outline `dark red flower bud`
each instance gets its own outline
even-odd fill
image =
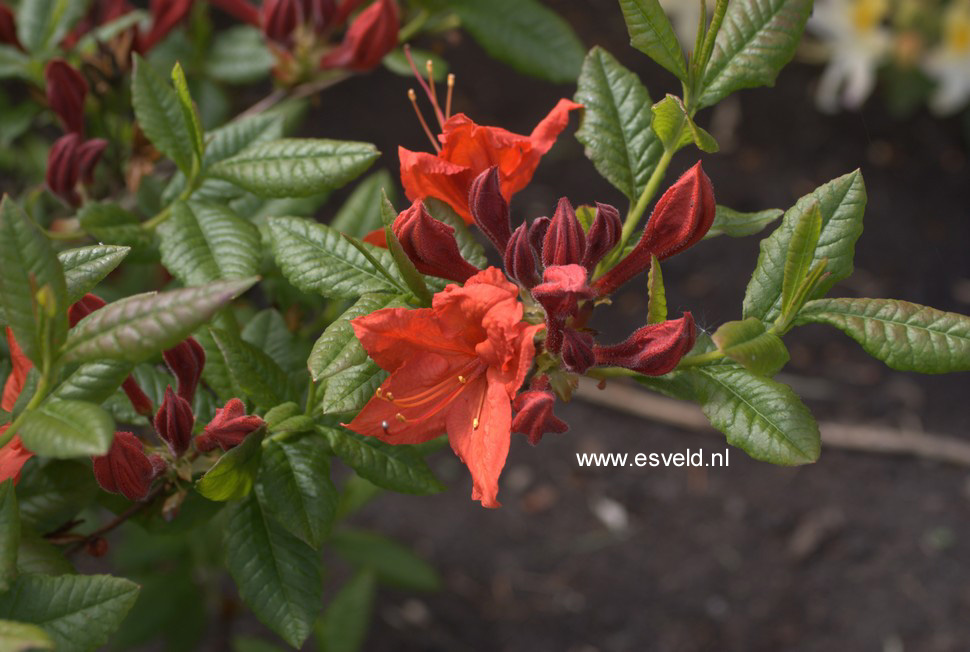
[[[593,297],[591,290],[587,284],[588,273],[585,267],[576,264],[547,267],[543,274],[543,282],[532,289],[532,295],[544,308],[548,316],[561,319],[574,315],[579,301]]]
[[[122,388],[137,413],[148,418],[154,411],[154,405],[151,399],[145,394],[136,381],[133,376],[129,375],[122,384]]]
[[[378,0],[359,14],[348,29],[342,42],[339,46],[322,57],[320,64],[322,68],[342,68],[358,71],[365,71],[376,67],[387,53],[394,49],[398,41],[399,20],[398,9],[393,0]]]
[[[46,176],[46,183],[51,192],[73,207],[79,206],[81,199],[75,189],[79,178],[78,155],[78,149],[81,139],[77,133],[69,133],[55,141],[48,153]]]
[[[260,25],[260,13],[257,7],[246,0],[208,0],[209,4],[217,7],[241,21],[257,27]]]
[[[543,245],[546,233],[551,222],[550,218],[544,216],[535,219],[529,227],[529,239],[535,251],[541,256],[543,249]]]
[[[195,443],[196,448],[202,452],[208,452],[218,447],[225,451],[230,449],[242,443],[246,436],[263,426],[265,422],[258,416],[245,414],[245,406],[239,398],[233,398],[225,404],[223,408],[217,409],[215,416],[209,424],[205,426],[203,434],[196,438]]]
[[[47,99],[51,109],[56,113],[66,131],[84,135],[84,103],[88,90],[88,86],[83,76],[65,60],[60,58],[56,58],[48,62],[45,68],[46,90]]]
[[[336,0],[302,0],[303,19],[315,33],[319,34],[332,24],[337,11]]]
[[[560,352],[560,356],[567,370],[580,374],[584,373],[596,362],[593,350],[593,337],[589,333],[577,331],[571,328],[566,328],[563,334],[563,341]]]
[[[505,250],[504,263],[507,274],[521,285],[530,289],[538,283],[536,256],[535,252],[529,241],[528,226],[522,223],[513,233]]]
[[[80,299],[70,306],[68,311],[69,323],[72,328],[82,319],[93,312],[105,306],[106,302],[98,296],[91,293],[87,293]]]
[[[284,44],[289,44],[292,40],[292,35],[297,26],[303,22],[303,9],[300,0],[264,0],[262,11],[262,31],[268,39]]]
[[[10,45],[20,50],[24,50],[17,35],[15,15],[12,10],[4,4],[0,4],[0,44],[5,44]]]
[[[696,339],[696,328],[691,312],[686,312],[681,319],[646,325],[637,330],[625,341],[617,345],[593,347],[597,366],[619,366],[633,370],[645,375],[656,376],[665,374],[673,370],[679,362],[693,347]]]
[[[568,198],[564,197],[559,200],[556,210],[545,234],[542,251],[542,262],[547,267],[558,265],[569,265],[581,263],[586,246],[585,233]]]
[[[555,401],[555,396],[551,391],[533,390],[528,390],[517,395],[513,402],[513,407],[517,412],[511,423],[511,431],[526,434],[531,445],[537,445],[546,432],[563,433],[568,430],[568,425],[553,414],[553,408]]]
[[[418,199],[406,210],[400,213],[393,223],[392,230],[400,242],[404,251],[421,273],[452,280],[462,283],[481,270],[466,261],[461,254],[454,235],[454,228],[433,218]]]
[[[151,0],[149,7],[152,18],[152,23],[149,31],[146,35],[139,34],[136,40],[135,50],[140,53],[146,53],[165,38],[187,15],[192,6],[193,0]]]
[[[187,450],[192,437],[192,431],[195,419],[191,406],[186,400],[179,396],[168,386],[166,390],[162,404],[155,416],[154,423],[156,432],[167,445],[175,457],[179,457]]]
[[[511,235],[510,212],[508,203],[501,192],[499,171],[497,166],[492,166],[477,176],[473,181],[469,190],[469,207],[473,217],[480,230],[491,240],[500,253],[505,252]]]
[[[616,245],[620,238],[622,230],[622,224],[617,209],[610,205],[597,202],[595,216],[587,235],[586,247],[582,263],[592,274],[596,266],[611,249]]]
[[[85,550],[89,556],[97,558],[103,557],[109,550],[109,545],[106,539],[102,537],[97,537],[87,542]]]
[[[98,483],[105,491],[122,494],[131,501],[140,501],[147,496],[156,473],[153,463],[145,453],[143,444],[136,436],[129,432],[116,432],[112,445],[108,453],[103,456],[92,457],[94,475]]]
[[[80,145],[77,150],[77,161],[79,177],[82,184],[89,185],[93,183],[93,178],[94,170],[109,142],[104,139],[91,139]]]
[[[358,7],[362,4],[364,0],[341,0],[338,6],[334,19],[334,25],[338,25],[343,24]]]
[[[206,360],[204,349],[194,338],[190,337],[174,347],[163,352],[163,357],[167,365],[178,381],[178,395],[191,404],[195,394]]]
[[[597,281],[594,286],[598,296],[608,295],[634,276],[649,267],[652,255],[656,255],[661,261],[691,246],[703,238],[710,228],[715,216],[716,206],[711,182],[698,162],[670,187],[658,201],[641,238],[630,254]]]

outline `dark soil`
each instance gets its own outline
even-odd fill
[[[503,480],[503,509],[487,511],[469,500],[471,480],[447,450],[432,459],[452,490],[434,497],[384,496],[365,508],[356,521],[412,544],[439,569],[446,583],[441,593],[417,596],[382,589],[367,650],[766,651],[956,651],[970,649],[970,472],[922,460],[826,450],[814,466],[787,470],[758,462],[733,449],[729,467],[714,469],[655,468],[579,469],[576,452],[666,453],[723,448],[723,442],[574,402],[560,409],[572,430],[564,436],[549,436],[535,449],[516,436]],[[783,72],[776,88],[739,92],[740,121],[732,139],[717,133],[726,151],[701,157],[721,203],[743,210],[787,206],[819,184],[861,166],[868,188],[867,228],[857,247],[857,273],[834,289],[832,295],[893,297],[970,313],[970,172],[960,119],[938,120],[923,112],[903,122],[889,117],[878,95],[860,112],[827,117],[814,110],[812,95],[819,70],[795,64]],[[793,356],[788,371],[820,419],[919,429],[960,438],[968,438],[970,374],[928,377],[890,371],[837,331],[813,325],[786,337]],[[758,253],[758,237],[708,241],[664,264],[671,311],[691,310],[706,329],[738,317],[744,289]],[[560,97],[573,95],[573,86],[556,87],[523,77],[490,60],[468,39],[445,51],[459,80],[456,106],[478,121],[526,134]],[[351,81],[329,93],[313,122],[318,133],[376,141],[393,171],[397,145],[428,149],[404,97],[409,82],[381,72]],[[577,203],[622,201],[619,193],[598,177],[569,131],[542,163],[534,182],[512,205],[517,218],[548,214],[562,193]],[[578,30],[586,45],[601,44],[641,75],[655,99],[674,89],[666,72],[629,47],[621,15],[612,0],[551,1]],[[644,287],[634,285],[598,322],[605,339],[620,339],[645,320]],[[694,149],[675,158],[670,181],[698,157]],[[705,127],[713,120],[709,110],[698,118]]]

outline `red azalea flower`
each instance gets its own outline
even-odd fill
[[[11,329],[7,326],[6,333],[13,368],[5,383],[0,404],[0,408],[7,412],[12,411],[18,399],[32,365],[30,361],[22,351],[15,338]],[[0,483],[12,478],[15,482],[19,481],[21,469],[28,459],[32,457],[33,453],[24,448],[19,436],[15,435],[7,444],[0,448]],[[0,434],[4,433],[10,424],[0,427]]]
[[[550,149],[567,125],[570,112],[583,106],[562,98],[553,109],[536,127],[529,136],[516,134],[499,127],[480,126],[462,113],[447,118],[442,125],[442,132],[438,137],[441,147],[437,154],[410,151],[400,146],[399,151],[401,178],[407,196],[411,201],[433,197],[445,201],[470,224],[473,220],[468,203],[469,190],[473,180],[493,165],[498,167],[502,195],[508,200],[530,182],[541,158]]]
[[[522,322],[523,306],[518,299],[518,289],[496,268],[487,268],[469,279],[464,286],[450,285],[434,297],[432,308],[411,310],[399,308],[381,310],[351,321],[356,335],[373,359],[391,375],[347,428],[392,444],[418,444],[447,432],[453,450],[468,467],[474,480],[472,498],[487,507],[497,507],[498,479],[506,459],[510,442],[511,402],[531,366],[535,352],[533,337],[543,327]]]

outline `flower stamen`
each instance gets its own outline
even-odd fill
[[[416,92],[412,89],[408,89],[408,97],[414,109],[416,115],[426,135],[437,153],[441,153],[441,148],[435,139],[417,104],[416,97]]]
[[[454,73],[449,73],[447,77],[447,90],[446,99],[445,116],[446,122],[451,116],[451,111],[453,92],[456,79]]]
[[[431,103],[439,125],[443,126],[445,120],[437,101],[434,93],[422,76],[419,72],[411,54],[409,45],[405,45],[403,49],[412,71]]]

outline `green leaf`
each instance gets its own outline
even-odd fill
[[[716,330],[712,337],[720,351],[730,358],[738,362],[755,374],[766,376],[773,376],[789,361],[789,355],[787,349],[778,335],[766,329],[765,324],[756,318],[749,318],[744,320],[728,322]]]
[[[193,149],[201,165],[204,156],[205,143],[203,131],[196,108],[192,100],[185,75],[180,63],[176,62],[173,68],[171,76],[183,118],[191,136]]]
[[[797,324],[814,323],[826,323],[837,328],[858,342],[868,354],[884,362],[890,367],[897,370],[936,374],[970,370],[970,317],[899,300],[860,298],[840,298],[809,301],[795,319]]]
[[[59,347],[67,331],[67,296],[65,278],[58,259],[47,238],[37,226],[15,202],[5,195],[0,203],[0,304],[4,309],[7,322],[24,352],[35,365],[40,364],[42,348],[44,341],[36,295],[41,288],[48,287],[55,305],[57,315],[50,319],[50,342],[53,347]]]
[[[751,235],[760,231],[768,224],[776,220],[785,213],[780,209],[767,209],[762,211],[746,213],[740,212],[721,205],[717,205],[714,221],[704,239],[725,235],[733,237],[741,237]]]
[[[692,142],[700,149],[705,152],[717,152],[719,148],[713,137],[707,132],[696,125],[689,115],[681,99],[669,93],[665,98],[651,107],[652,112],[651,127],[654,132],[666,150],[675,151]]]
[[[585,57],[574,100],[584,105],[585,109],[576,137],[585,147],[585,154],[593,163],[598,172],[633,202],[640,196],[663,151],[662,145],[650,128],[651,115],[645,109],[653,104],[648,92],[635,73],[622,66],[610,53],[599,47],[594,47]]]
[[[235,297],[243,293],[257,281],[256,276],[246,279],[218,282],[199,287],[185,288],[162,293],[148,293],[131,296],[108,305],[82,319],[70,332],[64,350],[65,361],[80,362],[105,358],[126,360],[137,363],[183,340]]]
[[[0,649],[10,652],[26,652],[40,650],[54,650],[54,642],[43,629],[35,625],[4,620],[0,620]]]
[[[12,46],[6,45],[0,45],[0,79],[19,78],[27,80],[31,78],[29,71],[30,57]]]
[[[509,65],[522,73],[561,83],[573,82],[578,75],[585,49],[567,21],[535,0],[448,0],[443,7],[458,14],[463,26],[490,56]]]
[[[315,434],[295,439],[270,439],[264,448],[262,465],[256,490],[261,504],[289,531],[314,548],[319,549],[328,535],[334,518],[338,495],[330,477],[330,464],[327,446],[323,438]]]
[[[119,265],[129,252],[131,248],[125,246],[103,245],[95,245],[62,251],[56,255],[62,266],[65,278],[68,304],[72,304],[92,290],[112,271]]]
[[[285,277],[297,288],[303,291],[333,298],[351,298],[374,292],[400,293],[405,286],[402,278],[396,286],[356,248],[347,241],[341,233],[327,226],[302,218],[279,217],[268,219],[268,225],[272,238],[273,253]],[[388,250],[362,243],[363,247],[393,276],[398,273]]]
[[[412,47],[410,51],[414,61],[423,63],[431,59],[433,79],[437,82],[442,83],[446,82],[449,69],[448,61],[441,56],[431,51]],[[383,57],[382,63],[389,71],[406,78],[413,79],[413,72],[402,48],[396,48]]]
[[[789,387],[763,376],[756,375],[738,365],[724,364],[693,368],[659,377],[637,377],[638,382],[668,395],[698,403],[713,426],[726,435],[729,444],[739,447],[756,459],[782,465],[797,465],[816,461],[820,452],[820,438],[817,424],[809,411]]]
[[[242,499],[249,495],[253,487],[262,456],[262,443],[265,431],[261,429],[246,436],[242,443],[223,454],[214,466],[210,468],[196,484],[196,490],[207,499],[219,502]]]
[[[437,573],[432,566],[404,546],[377,534],[359,530],[342,529],[334,533],[331,544],[335,552],[354,565],[362,569],[373,569],[381,581],[404,589],[422,591],[433,591],[439,589],[441,583]]]
[[[55,529],[76,516],[80,510],[90,505],[96,496],[98,488],[88,463],[69,460],[53,460],[40,464],[31,459],[24,467],[17,491],[22,524],[31,525],[39,531],[46,532]],[[18,557],[18,564],[23,561],[22,552]]]
[[[212,46],[205,60],[205,69],[207,74],[214,79],[231,84],[245,84],[260,81],[266,78],[274,64],[274,58],[263,38],[262,32],[258,28],[247,25],[240,25],[218,31],[213,39]]]
[[[312,548],[290,533],[266,514],[253,494],[245,500],[230,506],[224,540],[227,566],[237,585],[242,599],[260,620],[294,647],[299,648],[310,634],[313,623],[322,603],[322,582],[320,564],[317,554]]]
[[[386,169],[381,169],[367,177],[356,186],[351,194],[341,207],[331,223],[331,228],[358,238],[362,238],[370,232],[380,227],[382,223],[380,214],[382,190],[386,193],[390,200],[394,201],[394,181]]]
[[[263,309],[247,322],[242,332],[242,338],[246,341],[262,351],[280,366],[285,372],[294,372],[303,369],[306,358],[305,344],[302,339],[298,339],[289,329],[282,315],[276,309]]]
[[[651,264],[648,275],[648,309],[647,324],[661,323],[667,319],[667,306],[664,283],[661,268],[658,260],[656,256],[651,256]]]
[[[107,202],[88,202],[79,210],[78,217],[82,229],[102,242],[129,247],[136,252],[144,252],[153,246],[153,235],[141,226],[141,222],[137,216],[115,204]]]
[[[87,9],[86,3],[75,0],[21,0],[16,16],[17,35],[20,41],[29,52],[36,54],[44,51],[58,43],[81,17]]]
[[[146,61],[136,54],[134,58],[134,66],[132,78],[132,100],[136,118],[144,133],[156,148],[175,163],[182,172],[187,175],[191,174],[195,140],[191,126],[187,123],[177,93],[162,76]]]
[[[731,93],[740,89],[773,84],[779,72],[793,56],[812,8],[813,0],[733,0],[728,6],[723,23],[716,39],[713,54],[707,66],[699,101],[699,107],[712,106]]]
[[[377,149],[369,143],[320,139],[280,139],[252,145],[236,155],[216,163],[209,168],[209,174],[232,183],[261,197],[297,197],[308,196],[341,187],[364,172],[379,156]]]
[[[209,331],[232,380],[233,385],[237,387],[260,408],[269,409],[292,398],[287,376],[275,361],[265,353],[234,334],[218,328],[210,328]]]
[[[814,263],[814,254],[818,244],[822,223],[822,217],[817,203],[810,206],[800,217],[794,228],[785,259],[780,310],[784,316],[793,311],[797,311],[801,306],[793,306],[793,300],[797,290],[803,283],[807,277]]]
[[[61,550],[36,533],[30,528],[22,524],[20,541],[17,556],[17,570],[19,574],[38,574],[55,575],[72,574],[76,572],[74,568],[66,559]],[[90,476],[90,469],[86,470]]]
[[[335,453],[361,476],[379,486],[402,493],[417,494],[428,494],[440,492],[444,489],[443,485],[436,479],[424,460],[417,454],[411,446],[403,445],[392,446],[384,443],[373,437],[365,437],[344,429],[320,427],[318,431],[326,436]]]
[[[857,170],[823,185],[802,198],[786,212],[779,227],[760,243],[760,253],[756,268],[747,287],[743,308],[743,317],[757,317],[769,324],[780,315],[785,263],[795,229],[803,214],[813,209],[813,205],[817,203],[822,217],[822,224],[818,242],[812,260],[811,268],[824,258],[828,259],[826,270],[830,275],[818,286],[817,295],[823,294],[836,283],[852,274],[855,243],[862,231],[862,219],[866,202],[866,192],[861,173]]]
[[[58,652],[67,652],[93,650],[105,644],[109,636],[117,629],[137,598],[139,587],[126,579],[102,575],[67,575],[52,577],[41,575],[22,575],[7,593],[0,595],[0,618],[35,624],[43,628],[53,641]]]
[[[365,570],[358,573],[340,589],[316,624],[315,633],[321,652],[357,652],[362,649],[370,623],[376,589],[376,583],[374,573]]]
[[[224,205],[206,202],[186,202],[178,201],[172,207],[171,217],[158,228],[162,261],[168,270],[185,285],[201,285],[208,282],[250,277],[258,272],[261,259],[259,232],[254,225],[239,217],[230,209]]]
[[[0,594],[9,589],[17,574],[17,558],[20,539],[20,521],[19,510],[14,489],[13,478],[0,483]]]
[[[650,57],[684,82],[688,81],[687,70],[681,46],[659,0],[619,0],[632,45]]]
[[[309,370],[314,380],[329,379],[335,375],[355,368],[369,361],[369,357],[357,338],[350,323],[353,319],[387,308],[398,308],[406,305],[400,296],[388,294],[370,293],[359,298],[356,303],[335,319],[315,343],[307,362]]]
[[[67,377],[51,394],[54,398],[66,400],[85,401],[99,405],[110,398],[133,370],[133,363],[117,360],[98,360],[82,364]]]
[[[66,458],[103,455],[109,451],[114,435],[114,421],[106,411],[97,405],[83,401],[55,399],[46,401],[38,408],[27,413],[18,432],[27,448],[38,455],[54,458]]]
[[[421,305],[430,306],[431,302],[431,294],[421,275],[404,250],[392,228],[397,215],[397,211],[390,202],[386,195],[382,193],[381,204],[381,215],[387,248],[401,277]]]

